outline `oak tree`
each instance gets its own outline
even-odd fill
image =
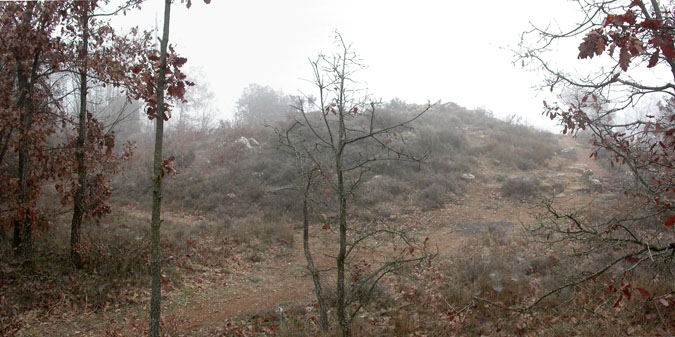
[[[577,1],[580,22],[566,29],[559,30],[534,28],[525,34],[519,55],[523,63],[541,70],[545,75],[544,87],[558,94],[557,102],[544,102],[544,114],[560,123],[564,134],[586,133],[591,135],[592,158],[604,157],[628,177],[623,187],[626,205],[640,205],[633,213],[604,219],[590,219],[581,212],[568,212],[557,209],[552,202],[545,203],[549,214],[531,229],[539,238],[551,243],[568,242],[588,244],[586,252],[577,256],[602,255],[610,261],[551,291],[547,295],[595,279],[611,270],[621,270],[610,287],[615,297],[615,306],[635,291],[630,282],[630,277],[637,270],[649,271],[664,278],[672,274],[675,245],[673,202],[675,195],[675,55],[675,14],[672,1],[625,0],[621,1]],[[573,40],[578,47],[578,63],[587,68],[573,70],[565,68],[549,57],[558,40]],[[669,298],[669,294],[652,294],[643,288],[636,289],[647,298]]]

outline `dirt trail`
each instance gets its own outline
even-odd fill
[[[164,313],[180,317],[184,331],[192,331],[220,325],[228,318],[278,310],[280,305],[308,306],[314,302],[312,281],[305,269],[305,261],[302,249],[302,237],[298,230],[295,234],[295,245],[284,253],[257,263],[233,264],[229,275],[224,276],[225,285],[206,284],[195,288],[193,293],[187,295],[182,304],[175,304]],[[418,235],[431,237],[433,246],[438,246],[442,258],[452,255],[465,243],[467,238],[478,233],[487,231],[490,226],[505,231],[522,221],[530,221],[539,203],[534,201],[518,201],[502,197],[497,184],[488,179],[492,174],[501,173],[486,165],[477,172],[487,180],[469,182],[463,195],[459,196],[442,209],[415,215],[426,227]],[[595,177],[604,178],[604,169],[594,160],[589,158],[589,148],[580,145],[570,137],[563,137],[560,144],[565,148],[574,148],[577,160],[559,156],[554,157],[549,164],[549,168],[526,173],[563,180],[568,186],[571,201],[579,199],[576,193],[584,187],[580,180],[582,170],[590,169],[595,172]],[[324,267],[331,263],[331,258],[316,253]],[[187,227],[189,219],[169,215],[172,221],[184,222]],[[175,294],[168,294],[169,301],[181,297]]]
[[[177,308],[168,313],[185,319],[185,330],[189,331],[221,323],[226,319],[240,316],[273,311],[277,311],[279,307],[286,307],[290,302],[301,305],[312,301],[312,281],[304,268],[305,263],[299,242],[303,242],[301,236],[296,235],[294,247],[286,254],[255,263],[251,267],[231,268],[232,273],[227,278],[227,282],[218,289],[204,289],[205,294],[197,298],[195,302]]]

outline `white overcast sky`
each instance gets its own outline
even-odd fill
[[[454,102],[470,109],[479,108],[490,110],[497,116],[519,115],[531,125],[550,129],[553,124],[541,115],[542,94],[531,88],[540,83],[540,74],[529,72],[512,63],[513,55],[508,48],[515,48],[523,31],[530,28],[530,22],[542,26],[574,15],[570,4],[562,0],[478,1],[421,0],[387,1],[346,0],[336,1],[310,0],[213,0],[209,6],[198,0],[193,0],[193,6],[189,10],[177,0],[172,7],[170,42],[188,59],[188,67],[200,67],[206,76],[194,80],[208,83],[215,94],[221,119],[232,116],[235,102],[249,83],[268,85],[287,94],[312,91],[305,80],[312,76],[308,58],[332,50],[334,32],[338,30],[360,56],[367,68],[361,73],[369,92],[375,97],[386,100],[397,97],[411,103],[423,103],[430,101]],[[149,0],[140,11],[129,13],[114,25],[137,25],[142,29],[153,29],[156,21],[161,28],[163,15],[163,0]],[[563,54],[568,60],[575,61],[578,51],[573,47]]]

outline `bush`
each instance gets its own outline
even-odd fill
[[[377,205],[378,203],[390,201],[401,201],[405,199],[409,190],[405,183],[403,181],[384,175],[374,175],[369,181],[365,183],[362,191],[364,192],[359,197],[359,201],[362,201],[365,205],[372,206]]]
[[[415,201],[422,206],[429,209],[440,208],[447,202],[453,194],[459,193],[461,186],[460,174],[456,172],[445,174],[429,174],[418,178],[412,182],[413,186],[416,191],[415,196]]]
[[[534,196],[538,191],[540,183],[537,179],[525,176],[518,176],[516,177],[509,177],[502,183],[501,191],[504,196],[511,197],[521,197],[521,198]]]

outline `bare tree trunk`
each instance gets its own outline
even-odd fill
[[[162,152],[163,134],[164,110],[164,91],[167,62],[166,58],[170,24],[170,16],[171,0],[165,0],[165,7],[163,29],[163,35],[161,40],[160,57],[161,63],[158,76],[157,85],[157,106],[155,119],[156,125],[154,157],[153,186],[153,198],[151,232],[151,266],[150,264],[152,282],[151,291],[150,317],[149,337],[158,337],[160,332],[161,296],[161,270],[160,241],[160,229],[161,221],[160,216],[162,196]]]
[[[29,188],[28,184],[30,163],[27,132],[32,127],[33,113],[33,105],[30,98],[24,98],[25,111],[20,118],[22,138],[20,142],[18,161],[19,199],[19,204],[21,208],[21,217],[16,220],[14,232],[15,236],[14,241],[17,246],[17,253],[22,255],[24,263],[28,265],[32,264],[32,219],[29,208],[32,207],[29,202]],[[26,88],[26,93],[28,90],[28,82],[25,74],[21,74],[19,80],[20,86]]]
[[[18,93],[17,106],[22,110],[20,118],[20,141],[18,157],[18,166],[17,175],[19,186],[19,205],[21,213],[14,222],[14,236],[13,240],[16,257],[23,256],[24,263],[31,264],[32,258],[32,248],[31,241],[32,223],[29,210],[27,209],[29,196],[28,190],[29,156],[27,131],[32,127],[33,112],[34,108],[30,95],[32,82],[30,83],[25,67],[21,60],[18,60],[16,71],[18,88]],[[22,24],[30,28],[30,21],[33,15],[34,3],[27,3],[27,9],[24,15]],[[40,51],[36,51],[34,56],[32,74],[37,66]]]
[[[87,59],[88,38],[89,36],[88,29],[88,23],[89,19],[87,7],[82,15],[82,44],[80,54],[81,68],[79,72],[80,78],[80,105],[78,129],[77,149],[76,158],[77,163],[78,185],[74,195],[74,203],[73,216],[71,224],[71,242],[70,251],[71,261],[77,269],[81,269],[83,265],[81,250],[81,230],[82,220],[84,213],[84,197],[86,185],[86,180],[87,170],[85,164],[85,150],[84,146],[87,135]]]
[[[12,133],[13,133],[13,127],[9,127],[9,129],[6,134],[6,137],[5,136],[5,129],[3,129],[3,131],[0,135],[0,141],[2,144],[2,149],[0,149],[0,163],[1,165],[4,160],[4,158],[8,148]],[[3,142],[3,137],[7,139]]]
[[[343,158],[343,151],[345,147],[346,133],[344,117],[344,106],[343,97],[344,83],[340,83],[340,95],[338,98],[338,141],[337,152],[335,156],[336,162],[335,166],[337,177],[337,195],[339,199],[339,249],[337,259],[337,296],[338,306],[337,311],[338,321],[341,327],[343,337],[351,337],[351,323],[347,313],[345,287],[345,271],[347,223],[346,219],[347,213],[347,197],[344,185]],[[344,75],[344,66],[343,68],[341,77]]]
[[[333,55],[331,59],[321,54],[316,61],[310,61],[315,75],[314,83],[319,91],[319,103],[310,102],[320,109],[321,113],[313,123],[304,109],[304,102],[300,99],[295,109],[300,113],[301,119],[292,125],[281,138],[284,150],[296,156],[298,168],[307,176],[303,205],[303,241],[309,269],[315,268],[309,254],[308,233],[308,195],[313,183],[311,172],[307,171],[307,165],[320,174],[316,177],[324,179],[328,185],[327,196],[329,199],[332,191],[338,202],[337,209],[339,245],[336,261],[336,288],[337,298],[336,313],[342,336],[348,337],[352,335],[351,325],[358,312],[368,301],[375,287],[382,277],[409,263],[421,262],[429,257],[423,248],[421,256],[408,258],[403,255],[397,256],[397,260],[384,263],[360,281],[354,281],[354,285],[367,292],[352,291],[345,279],[349,271],[347,266],[350,254],[361,241],[373,237],[378,233],[390,234],[403,243],[412,246],[412,241],[407,239],[404,232],[392,230],[387,226],[377,229],[375,220],[366,226],[374,226],[370,233],[357,233],[348,241],[348,203],[362,180],[364,174],[370,170],[368,163],[380,160],[407,160],[420,162],[415,157],[390,147],[384,137],[390,137],[401,129],[411,128],[407,125],[429,110],[431,104],[413,118],[382,128],[375,128],[375,103],[370,104],[370,115],[366,112],[358,112],[364,103],[351,97],[353,90],[347,89],[346,82],[351,80],[349,76],[354,72],[347,68],[357,65],[356,56],[343,41],[338,32],[336,37],[343,50]],[[352,143],[361,143],[367,147],[370,141],[371,150],[378,152],[385,148],[383,156],[362,154],[357,147],[350,151]],[[359,114],[370,120],[367,127],[346,128],[349,122],[359,123]],[[315,277],[315,287],[320,298],[318,277]],[[334,206],[332,202],[327,202],[324,206],[332,211]],[[330,164],[326,165],[325,156],[329,157]],[[302,130],[292,131],[297,127]],[[306,132],[310,132],[309,139]]]
[[[22,238],[22,229],[21,222],[18,220],[14,220],[13,225],[13,240],[12,242],[15,256],[18,258],[21,254],[22,244],[21,246]]]
[[[319,272],[314,264],[309,246],[309,207],[308,202],[310,189],[312,184],[312,173],[310,172],[308,177],[303,200],[303,244],[304,252],[307,262],[307,266],[312,276],[314,284],[317,300],[319,302],[320,318],[320,323],[322,330],[327,331],[329,326],[328,325],[327,307],[323,293]]]
[[[340,201],[339,218],[339,250],[337,258],[337,312],[338,320],[342,330],[342,337],[351,337],[351,332],[350,321],[347,315],[345,285],[345,269],[346,247],[346,232],[347,228],[346,223],[346,197],[344,194],[344,188],[343,175],[340,167],[337,169],[338,173],[338,193]]]

